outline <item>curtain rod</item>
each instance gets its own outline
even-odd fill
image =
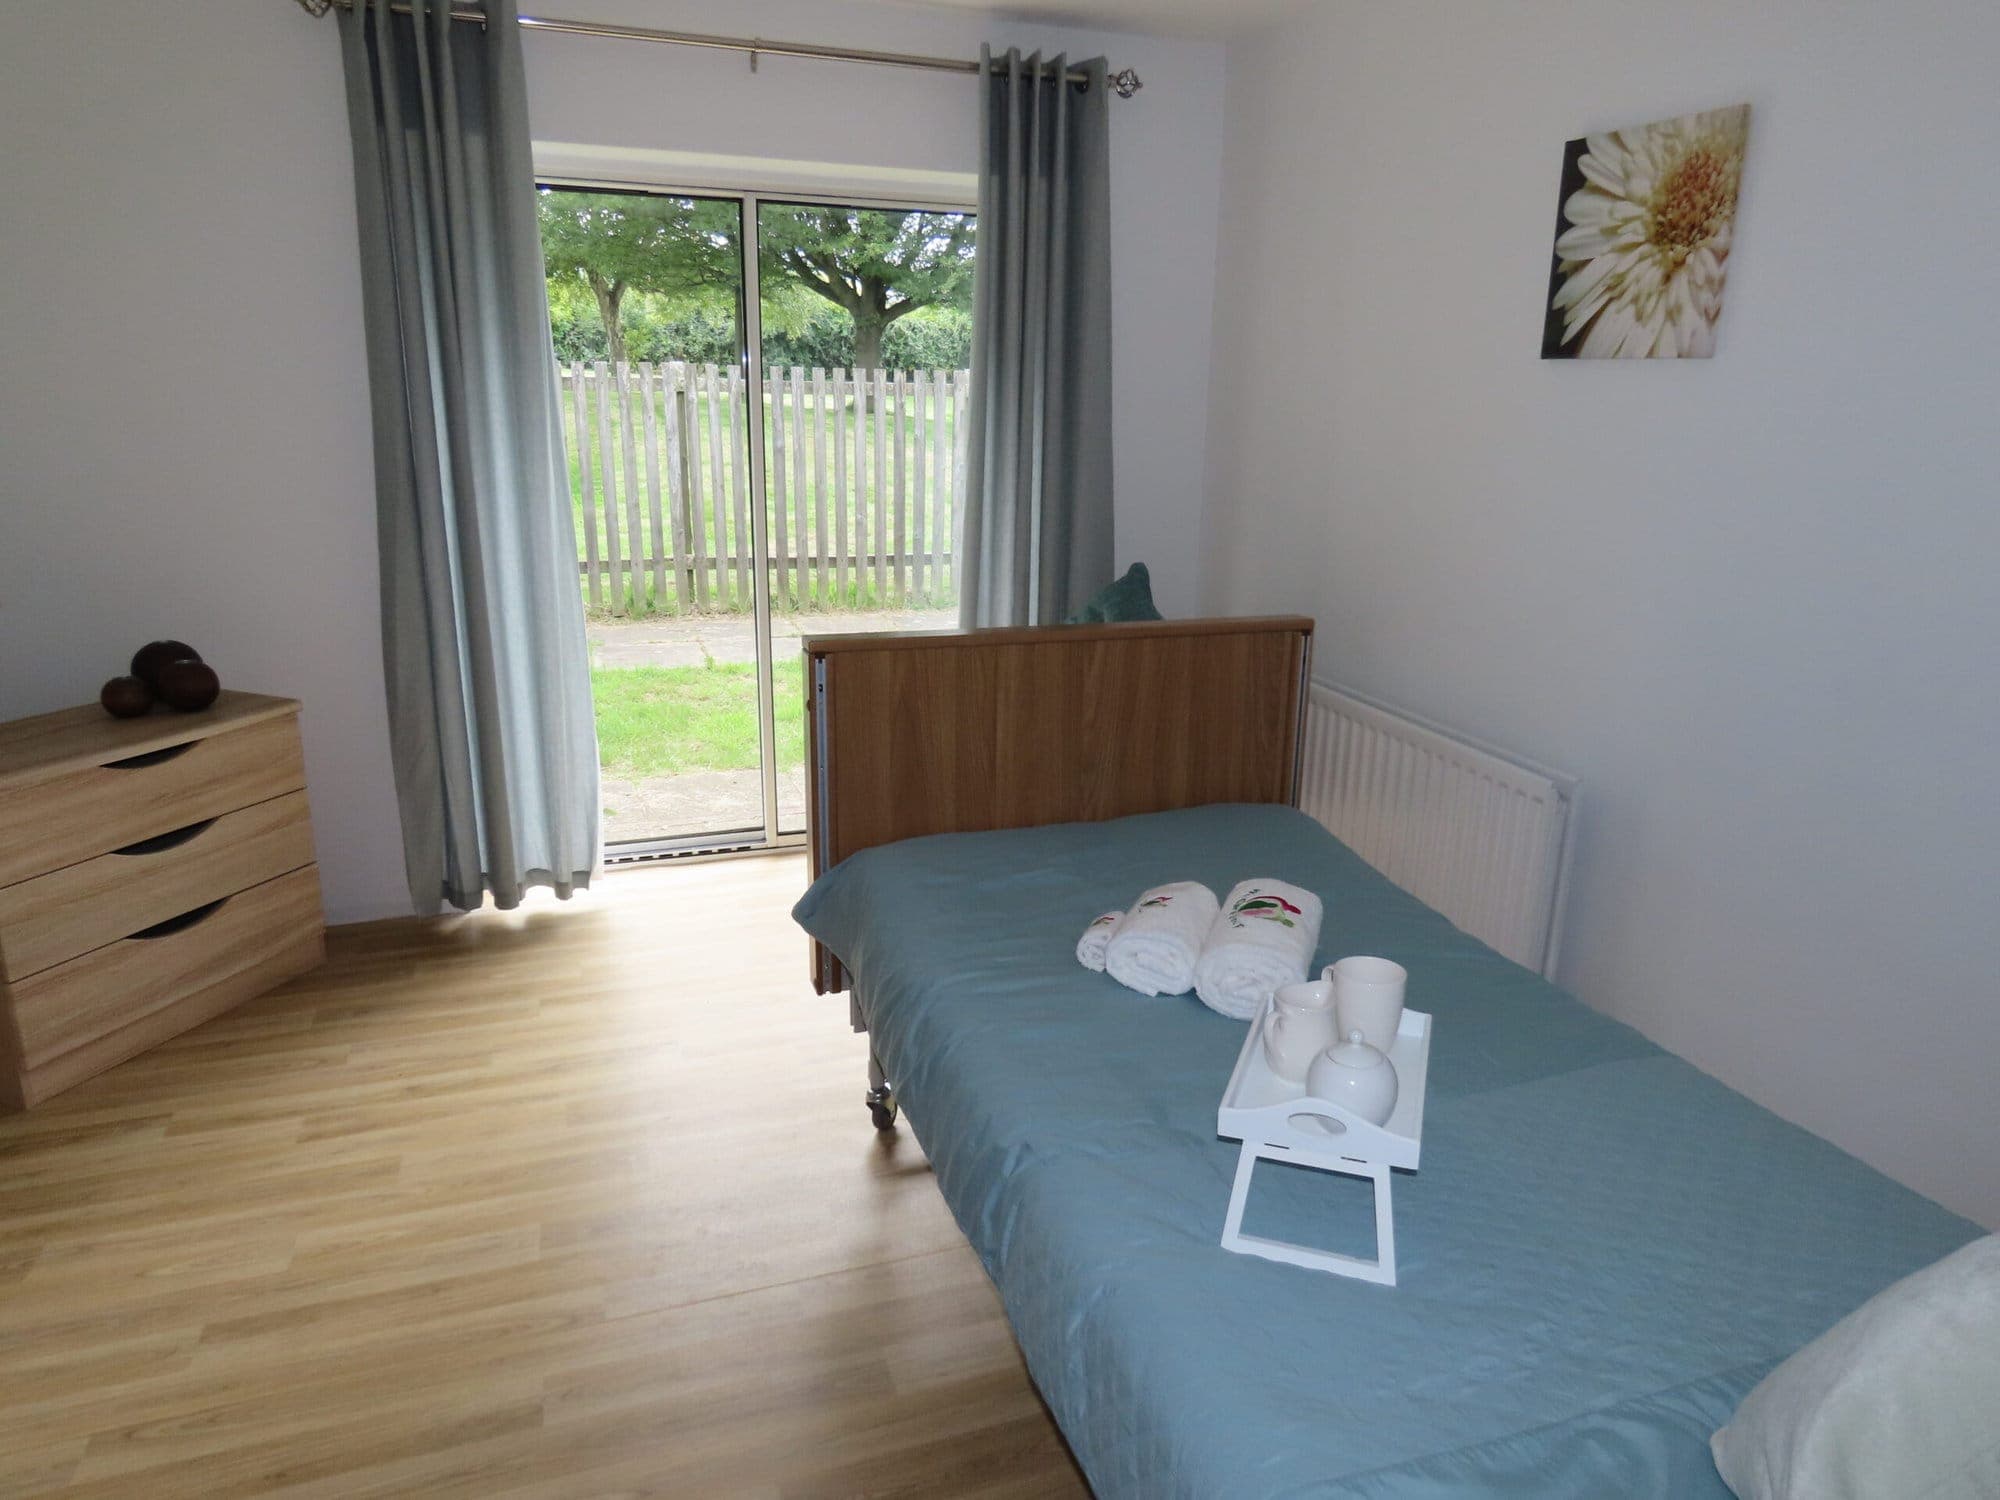
[[[978,75],[982,65],[976,60],[802,43],[774,42],[759,38],[744,38],[523,15],[516,17],[523,30],[676,45],[748,53],[753,72],[759,55],[816,59]],[[1128,67],[1108,75],[1107,82],[1119,98],[1131,98],[1143,85],[1136,71]],[[297,0],[308,14],[319,18],[335,8],[352,11],[357,0]],[[475,5],[453,4],[452,20],[484,24],[487,16]],[[398,14],[411,14],[409,0],[392,0],[391,9]],[[1072,83],[1087,82],[1088,74],[1073,69],[1066,77]]]

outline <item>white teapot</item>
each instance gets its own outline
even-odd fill
[[[1393,1113],[1399,1092],[1399,1080],[1393,1064],[1382,1051],[1366,1042],[1360,1028],[1350,1030],[1345,1040],[1325,1049],[1311,1062],[1307,1077],[1308,1092],[1314,1097],[1339,1105],[1351,1115],[1375,1125],[1383,1125]]]
[[[1264,1024],[1263,1041],[1267,1061],[1274,1073],[1292,1083],[1303,1083],[1315,1057],[1326,1049],[1338,1035],[1335,1019],[1334,985],[1326,979],[1282,985],[1273,993],[1272,1012]]]

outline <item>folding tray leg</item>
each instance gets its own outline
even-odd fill
[[[1337,1156],[1312,1156],[1247,1140],[1242,1144],[1221,1240],[1223,1249],[1390,1286],[1397,1284],[1390,1176],[1391,1168],[1384,1164],[1355,1161]],[[1259,1158],[1308,1166],[1321,1170],[1370,1179],[1373,1183],[1377,1256],[1373,1261],[1242,1233],[1241,1225],[1255,1164]]]

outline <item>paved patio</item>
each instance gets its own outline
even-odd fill
[[[754,662],[754,622],[749,615],[719,614],[591,621],[588,626],[591,662],[596,667],[699,666],[714,662]],[[871,631],[941,630],[957,628],[956,610],[913,610],[783,614],[773,617],[772,644],[775,662],[796,659],[803,636]]]
[[[762,827],[760,776],[755,770],[686,772],[636,781],[607,776],[602,781],[605,839],[610,842]],[[804,772],[793,770],[779,773],[779,826],[784,831],[804,827]]]

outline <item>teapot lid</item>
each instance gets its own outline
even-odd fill
[[[1368,1069],[1386,1065],[1388,1061],[1384,1053],[1365,1041],[1363,1032],[1357,1027],[1349,1031],[1344,1039],[1327,1049],[1327,1057],[1341,1066],[1357,1069]]]

